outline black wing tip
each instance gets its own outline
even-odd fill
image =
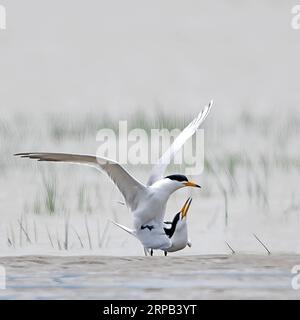
[[[17,153],[13,154],[13,156],[21,156],[28,155],[28,153]]]
[[[44,161],[45,162],[60,162],[63,160],[53,158],[50,156],[43,155],[40,153],[36,153],[30,152],[32,153],[17,153],[13,155],[22,158],[24,158],[36,160],[40,162]]]
[[[30,158],[31,154],[32,153],[16,153],[14,154],[13,155],[13,156],[23,158]]]
[[[26,158],[39,160],[40,159],[40,155],[39,157],[38,153],[16,153],[13,155],[21,158]]]

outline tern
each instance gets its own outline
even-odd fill
[[[164,229],[165,235],[172,241],[172,246],[164,250],[165,257],[168,252],[173,252],[178,251],[183,249],[187,246],[191,247],[191,242],[188,238],[187,222],[186,221],[188,211],[192,201],[192,197],[189,197],[182,208],[174,217],[172,221],[165,221],[163,231]],[[160,236],[161,230],[152,224],[153,225],[146,225],[142,226],[142,231],[147,229],[151,232],[145,233],[144,238],[148,235],[150,240],[158,236]],[[138,239],[136,230],[131,229],[123,225],[111,220],[112,223],[119,227]],[[145,255],[149,254],[149,248],[144,247]],[[151,257],[153,254],[153,248],[151,248],[150,253]]]
[[[133,230],[135,235],[140,241],[146,250],[162,250],[166,252],[171,251],[176,246],[175,241],[177,233],[170,237],[165,229],[164,218],[168,199],[175,191],[184,187],[192,187],[201,188],[198,184],[189,180],[185,175],[179,174],[164,176],[164,174],[168,165],[187,140],[193,135],[205,120],[211,109],[213,101],[204,107],[197,117],[189,123],[187,127],[179,134],[171,145],[165,152],[152,169],[147,184],[143,184],[134,177],[117,161],[96,155],[73,154],[65,153],[34,152],[18,153],[14,155],[23,158],[34,159],[38,161],[65,162],[92,166],[108,175],[117,187],[123,196],[126,204],[132,213],[133,217]],[[173,238],[174,244],[172,243]]]

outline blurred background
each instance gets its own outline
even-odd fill
[[[44,112],[50,110],[82,112],[91,109],[125,113],[140,108],[152,109],[159,103],[168,111],[181,109],[194,111],[213,97],[218,104],[218,115],[224,110],[241,108],[255,104],[257,109],[267,106],[284,108],[299,103],[299,68],[300,32],[291,28],[291,10],[296,1],[247,1],[242,4],[235,0],[207,1],[188,1],[168,0],[160,1],[116,0],[108,1],[34,0],[1,0],[7,11],[7,30],[0,33],[0,82],[1,110]]]
[[[191,210],[190,234],[194,247],[177,254],[230,253],[226,240],[237,252],[266,252],[254,237],[253,232],[266,243],[272,252],[299,252],[300,201],[298,182],[300,164],[299,147],[300,31],[291,28],[293,1],[248,1],[242,3],[236,0],[208,1],[160,1],[114,0],[110,1],[30,0],[0,0],[7,10],[7,29],[0,32],[0,246],[2,255],[29,252],[99,252],[109,254],[143,254],[139,244],[121,231],[109,226],[106,218],[112,218],[129,226],[132,218],[125,208],[117,204],[121,197],[109,180],[90,169],[64,165],[40,164],[13,158],[12,153],[28,151],[58,151],[84,153],[95,153],[97,149],[96,136],[97,130],[109,127],[114,128],[119,120],[128,119],[130,128],[182,128],[209,100],[214,99],[215,105],[205,125],[205,169],[200,177],[195,177],[203,187],[202,193],[192,193],[194,200]],[[168,216],[172,217],[180,208],[191,191],[176,192],[168,207]],[[128,168],[142,180],[146,179],[148,167]]]

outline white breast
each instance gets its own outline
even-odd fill
[[[165,251],[172,252],[180,250],[181,250],[187,246],[188,242],[188,237],[187,226],[186,222],[185,222],[178,226],[180,228],[176,228],[174,233],[171,239],[172,245]]]

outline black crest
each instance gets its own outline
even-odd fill
[[[188,180],[186,176],[185,175],[177,174],[173,174],[175,175],[171,175],[164,177],[172,180],[175,180],[181,182],[185,181],[188,182]]]

